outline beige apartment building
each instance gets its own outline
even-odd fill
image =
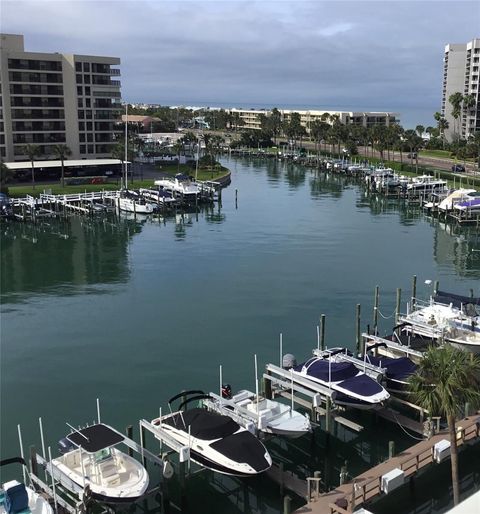
[[[384,125],[388,126],[399,122],[399,114],[391,112],[357,112],[335,111],[309,110],[296,110],[278,109],[281,115],[283,121],[288,121],[292,113],[296,112],[300,114],[301,123],[309,133],[311,123],[316,120],[326,121],[331,124],[334,117],[338,118],[340,122],[346,125],[358,125],[366,127],[370,127],[376,125]],[[261,129],[261,115],[270,116],[271,110],[238,109],[234,108],[232,109],[226,109],[228,113],[233,114],[238,113],[239,117],[242,121],[242,128],[251,129]]]
[[[445,46],[444,63],[444,69],[441,114],[449,123],[449,127],[445,132],[446,137],[450,142],[457,132],[460,137],[468,139],[471,135],[480,130],[480,95],[479,91],[480,63],[480,39],[476,38],[465,44],[449,44]],[[460,117],[460,126],[458,131],[456,128],[458,123],[452,115],[452,106],[449,101],[449,97],[456,92],[466,95],[474,95],[475,103],[470,107],[465,106],[462,110]]]
[[[25,144],[36,144],[40,150],[40,160],[54,157],[53,147],[58,144],[66,144],[72,152],[71,159],[92,159],[109,157],[115,142],[114,135],[115,121],[121,108],[120,81],[118,81],[120,58],[55,53],[25,52],[23,35],[0,34],[0,84],[1,88],[0,153],[1,159],[8,162],[29,160],[24,151]]]

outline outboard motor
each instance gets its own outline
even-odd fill
[[[58,444],[58,448],[59,452],[63,455],[70,452],[71,451],[75,450],[77,447],[67,438],[63,438],[59,440]]]
[[[297,362],[295,356],[291,354],[285,354],[282,359],[282,367],[286,370],[288,370],[296,366],[297,366]]]
[[[222,398],[228,399],[231,399],[232,397],[232,392],[230,384],[226,384],[222,386],[221,392]]]

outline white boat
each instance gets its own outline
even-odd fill
[[[204,405],[209,409],[232,417],[236,422],[255,433],[260,432],[293,438],[297,438],[311,431],[311,424],[308,417],[294,410],[290,406],[277,401],[262,398],[257,400],[257,395],[253,392],[244,389],[232,396],[229,387],[223,387],[221,396],[214,393],[209,393],[210,399],[204,400]]]
[[[432,192],[441,191],[445,190],[447,186],[447,182],[444,180],[435,179],[433,176],[427,175],[422,175],[414,178],[411,182],[407,184],[407,190],[414,192]]]
[[[455,190],[439,203],[438,208],[441,211],[445,211],[452,210],[456,204],[466,201],[470,199],[472,194],[476,193],[476,190],[472,189],[458,189]]]
[[[454,209],[460,212],[480,213],[480,192],[470,193],[469,197],[454,205]]]
[[[390,395],[381,384],[356,367],[353,363],[338,359],[333,356],[319,355],[321,356],[314,356],[298,366],[294,366],[290,371],[294,374],[317,383],[331,390],[336,392],[335,403],[364,410],[377,408],[381,407],[383,403],[389,399]]]
[[[155,181],[154,184],[167,191],[171,192],[174,196],[178,196],[188,202],[195,202],[199,197],[201,193],[201,189],[197,183],[192,181],[187,175],[182,174],[178,174],[173,178],[163,178]]]
[[[50,470],[54,476],[62,482],[62,477],[66,477],[84,490],[89,487],[92,498],[108,504],[127,503],[135,501],[141,497],[147,489],[149,481],[149,477],[145,468],[138,461],[116,448],[124,439],[123,435],[102,422],[72,432],[60,441],[60,450],[64,454],[51,461]],[[68,487],[68,480],[64,483]]]
[[[139,195],[133,192],[129,191],[124,191],[121,195],[117,200],[117,204],[119,209],[123,211],[130,212],[137,214],[150,214],[154,212],[154,207],[143,198]]]
[[[473,316],[466,315],[461,309],[455,308],[452,304],[448,305],[437,303],[432,300],[428,306],[419,306],[413,311],[399,317],[399,323],[403,325],[401,330],[405,333],[419,335],[423,337],[430,338],[439,342],[445,341],[460,349],[469,351],[475,353],[480,353],[480,318],[477,314]]]
[[[0,514],[14,514],[18,513],[29,514],[53,514],[53,510],[48,501],[31,487],[24,484],[16,480],[12,480],[4,483],[0,489]],[[3,466],[14,463],[20,463],[26,467],[23,458],[13,458],[0,461],[0,466]]]
[[[171,196],[173,194],[163,189],[147,189],[141,188],[139,191],[142,196],[147,199],[158,204],[166,207],[175,205],[177,202],[177,200]]]
[[[160,428],[181,445],[190,449],[190,458],[199,465],[220,473],[235,476],[253,476],[268,470],[272,464],[272,460],[267,450],[260,440],[249,431],[237,423],[229,416],[222,415],[202,408],[194,408],[183,411],[180,409],[188,402],[206,398],[205,394],[200,396],[193,396],[179,405],[179,410],[152,420],[153,425]],[[186,391],[169,400],[169,406],[179,397],[200,391]]]

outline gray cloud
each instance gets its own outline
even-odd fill
[[[432,114],[440,106],[443,49],[446,43],[467,41],[477,36],[480,14],[479,2],[393,1],[274,1],[253,2],[239,1],[86,1],[39,1],[27,2],[2,0],[1,32],[25,34],[26,48],[35,51],[52,51],[119,56],[122,60],[122,90],[125,100],[173,104],[222,104],[228,106],[298,106],[323,108],[386,110],[401,112],[404,125],[433,124]]]

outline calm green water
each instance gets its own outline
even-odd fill
[[[224,162],[232,171],[232,185],[223,192],[223,207],[169,218],[89,220],[78,218],[31,225],[2,224],[1,244],[2,345],[1,358],[1,455],[6,457],[18,454],[17,424],[21,424],[25,446],[39,444],[38,417],[42,417],[47,440],[55,454],[56,442],[68,429],[64,422],[79,426],[96,418],[95,398],[101,399],[103,421],[123,430],[126,425],[155,417],[168,399],[182,389],[212,390],[218,387],[218,366],[223,365],[224,380],[235,389],[254,386],[253,356],[256,352],[260,363],[278,362],[278,334],[283,333],[284,352],[294,353],[300,363],[316,344],[316,326],[321,313],[327,316],[326,333],[327,345],[355,346],[355,304],[362,304],[362,328],[371,323],[374,287],[380,285],[381,332],[385,332],[392,326],[396,287],[402,287],[404,301],[410,293],[412,275],[418,275],[418,297],[427,298],[430,291],[424,280],[439,280],[442,288],[466,294],[471,287],[479,294],[480,260],[480,235],[473,230],[454,229],[424,217],[419,210],[369,197],[357,186],[343,177],[318,175],[290,164],[232,160]],[[366,415],[360,418],[367,428],[360,435],[339,431],[326,450],[324,434],[319,430],[313,442],[308,437],[290,444],[279,440],[268,443],[275,460],[305,477],[320,469],[328,486],[337,486],[340,467],[347,458],[352,476],[384,458],[391,438],[400,450],[413,442],[399,427]],[[195,504],[194,512],[279,512],[282,503],[277,486],[265,477],[245,482],[200,473],[188,482],[190,496],[202,495],[202,506]],[[409,491],[401,494],[407,511]],[[472,454],[463,458],[467,467]]]

